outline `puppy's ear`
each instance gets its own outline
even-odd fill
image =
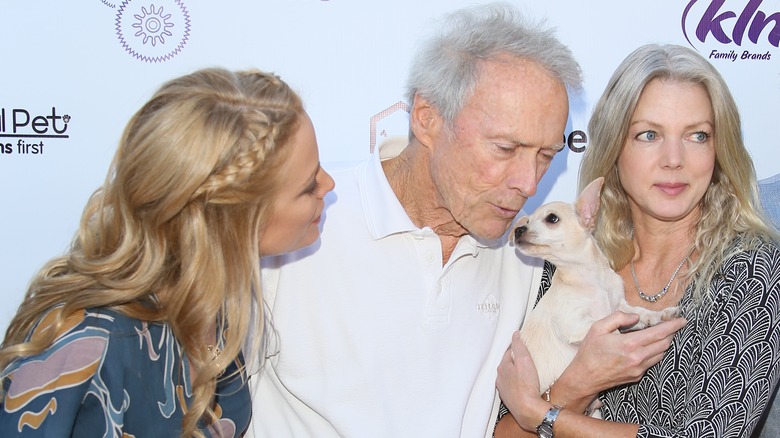
[[[588,184],[588,185],[579,196],[575,203],[575,208],[582,224],[585,229],[592,232],[596,224],[596,217],[600,204],[600,195],[604,180],[604,177],[600,177]]]

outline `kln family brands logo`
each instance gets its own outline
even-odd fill
[[[69,115],[60,113],[56,107],[51,107],[51,111],[46,111],[42,113],[38,113],[22,108],[9,109],[0,107],[0,156],[7,155],[41,155],[45,153],[49,139],[66,139],[70,136],[67,133],[68,125],[71,119]]]
[[[768,61],[780,44],[780,13],[777,9],[777,1],[764,4],[763,0],[734,1],[718,0],[701,1],[690,0],[682,15],[682,28],[684,36],[691,46],[710,59],[725,59],[733,62],[738,60],[751,61]]]
[[[117,37],[122,47],[135,58],[145,62],[154,63],[163,62],[171,59],[181,51],[188,40],[190,29],[190,20],[188,12],[181,0],[126,0],[116,4],[105,0],[100,1],[105,5],[116,10],[115,26]]]

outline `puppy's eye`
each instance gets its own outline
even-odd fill
[[[550,213],[545,219],[546,222],[553,224],[557,223],[559,221],[559,217],[553,213]]]

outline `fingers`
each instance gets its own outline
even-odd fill
[[[536,370],[533,361],[518,331],[516,331],[513,335],[511,344],[505,353],[499,367],[506,370],[509,366],[516,371],[518,370],[529,369],[536,373]]]
[[[640,318],[638,314],[628,313],[618,310],[593,324],[592,330],[598,334],[611,332],[625,328],[631,327],[638,323]],[[671,319],[645,329],[643,330],[648,330],[656,336],[662,337],[666,337],[675,333],[684,326],[688,322],[684,318],[680,317]]]
[[[509,347],[505,353],[502,362],[506,361],[513,364],[515,363],[516,355],[515,351],[517,351],[521,354],[528,351],[527,350],[519,334],[519,331],[515,331],[512,337],[512,341]]]
[[[510,354],[514,363],[519,367],[532,367],[535,373],[536,369],[531,356],[521,336],[519,331],[515,331],[512,338],[512,342],[510,348]]]
[[[666,352],[671,345],[677,331],[684,326],[687,321],[681,317],[641,330],[618,335],[622,340],[622,348],[626,355],[626,361],[624,365],[627,371],[627,376],[630,381],[636,381],[643,375],[645,370],[661,361]]]
[[[519,353],[527,353],[527,349],[524,343],[520,334],[519,330],[516,330],[513,334],[510,348],[512,352],[514,358],[514,354]]]
[[[600,334],[613,332],[618,330],[622,327],[627,327],[635,325],[639,320],[639,315],[635,314],[627,313],[620,311],[616,311],[594,323],[591,329],[594,333]]]
[[[538,375],[531,356],[518,332],[514,332],[512,339],[512,343],[505,353],[499,365],[496,386],[506,406],[513,412],[518,412],[521,401],[527,399],[538,400],[540,392]]]
[[[683,318],[677,318],[659,324],[634,333],[641,336],[640,342],[644,343],[644,354],[647,358],[646,362],[648,367],[653,365],[659,362],[672,343],[676,332],[682,328],[688,322]]]
[[[594,394],[602,390],[617,385],[637,381],[649,367],[659,362],[671,344],[675,334],[687,321],[682,318],[676,318],[645,329],[624,333],[620,333],[617,329],[622,326],[635,324],[638,320],[638,315],[617,311],[593,324],[570,366],[572,374],[580,379],[584,376],[599,376],[589,378],[586,384],[581,384],[582,394]]]
[[[510,345],[509,351],[512,361],[513,362],[514,362],[515,356],[514,350],[513,347],[512,349],[513,345]],[[513,342],[511,343],[514,343],[514,339],[513,337]]]
[[[637,349],[647,356],[653,356],[664,353],[670,346],[677,331],[683,327],[687,321],[683,318],[676,318],[673,320],[667,321],[641,330],[625,333],[621,335],[628,343],[627,347],[630,349]]]
[[[512,339],[512,343],[506,351],[503,356],[498,368],[499,374],[515,373],[517,366],[515,362],[516,357],[515,353],[515,349],[520,347],[515,341],[515,337],[519,338],[519,332],[516,331]],[[519,343],[522,344],[522,341]]]
[[[650,330],[651,333],[655,333],[663,338],[675,336],[673,335],[687,324],[687,320],[683,317],[679,317],[666,321],[660,323],[644,330]]]
[[[512,355],[512,351],[509,347],[503,356],[501,361],[499,365],[499,370],[504,369],[508,367],[512,367],[514,362],[514,358]]]

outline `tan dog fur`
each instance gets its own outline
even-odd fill
[[[591,234],[595,226],[603,178],[599,178],[588,185],[574,204],[562,202],[552,202],[541,206],[529,216],[520,219],[510,236],[519,251],[524,254],[545,259],[557,266],[549,289],[526,319],[521,329],[521,335],[537,367],[542,394],[554,382],[573,359],[579,346],[592,324],[617,310],[640,315],[640,322],[630,330],[640,329],[677,316],[679,312],[676,307],[655,311],[629,305],[625,299],[622,278],[612,270],[606,257]]]

